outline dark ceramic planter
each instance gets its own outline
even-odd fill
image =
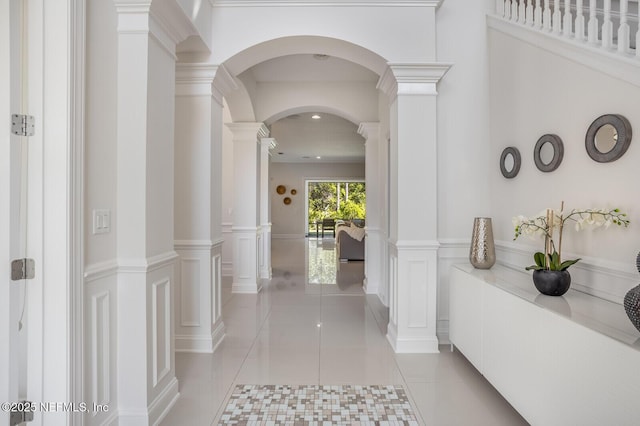
[[[533,280],[536,288],[543,294],[551,296],[560,296],[566,293],[569,289],[571,282],[571,277],[568,271],[535,270],[533,273]]]

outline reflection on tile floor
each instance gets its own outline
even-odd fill
[[[365,386],[291,385],[237,385],[234,390],[219,423],[220,425],[241,424],[256,424],[263,425],[272,423],[281,425],[292,424],[319,424],[350,425],[358,424],[365,425],[383,424],[406,425],[418,425],[417,419],[401,386]]]
[[[333,270],[333,279],[326,277],[318,280],[336,282],[328,285],[309,284],[307,254],[320,247],[318,241],[301,239],[274,239],[272,244],[273,279],[264,282],[263,290],[257,295],[231,294],[231,277],[224,277],[222,293],[225,338],[213,354],[176,353],[176,373],[179,383],[180,398],[160,424],[164,426],[208,426],[218,424],[236,385],[311,385],[315,386],[390,385],[403,387],[419,424],[434,425],[527,425],[522,418],[458,351],[451,352],[448,346],[441,346],[439,354],[394,354],[386,338],[388,310],[376,295],[366,295],[363,290],[364,262],[334,263],[322,266],[323,271]],[[330,251],[335,247],[331,239],[324,239],[321,250]]]

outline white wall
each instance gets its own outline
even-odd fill
[[[222,203],[221,207],[222,229],[222,235],[224,240],[222,254],[222,272],[224,276],[232,276],[233,242],[232,237],[234,184],[233,179],[233,147],[232,134],[227,126],[223,126],[222,161]],[[232,122],[229,110],[225,102],[223,112],[223,123],[228,123]]]
[[[85,271],[84,294],[85,314],[84,318],[85,386],[85,398],[88,403],[107,404],[110,412],[96,414],[88,413],[85,418],[86,424],[108,424],[118,418],[116,349],[117,345],[117,282],[116,237],[117,217],[116,186],[117,122],[116,118],[117,86],[117,16],[113,2],[91,1],[86,3],[87,11],[86,96],[85,171]],[[92,212],[95,208],[110,210],[112,232],[94,235],[92,231]]]
[[[116,122],[117,36],[116,32],[117,20],[115,8],[111,2],[92,2],[87,2],[87,43],[90,47],[87,51],[86,78],[87,82],[86,97],[86,142],[85,155],[86,161],[85,194],[86,216],[85,227],[87,234],[85,244],[85,260],[87,265],[115,258],[116,246],[115,220],[116,198]],[[111,211],[111,220],[112,232],[106,234],[92,235],[92,209],[107,209]]]
[[[438,84],[438,148],[438,238],[441,245],[439,251],[438,318],[438,335],[442,342],[446,342],[448,330],[449,306],[449,293],[448,278],[450,264],[468,261],[468,248],[474,217],[491,214],[488,177],[492,165],[489,148],[489,111],[488,64],[486,38],[485,2],[471,2],[463,0],[446,0],[437,12],[438,62],[454,64]],[[460,42],[460,38],[464,38],[464,43]]]
[[[489,34],[491,67],[491,155],[490,159],[491,199],[495,239],[503,243],[498,255],[499,261],[521,268],[532,263],[531,253],[542,249],[542,241],[523,238],[513,243],[512,216],[520,214],[531,216],[546,208],[559,208],[561,201],[565,200],[565,209],[580,208],[618,207],[630,215],[631,225],[628,229],[598,230],[577,232],[566,228],[563,241],[563,258],[578,256],[585,259],[571,268],[573,287],[619,302],[629,288],[638,283],[634,265],[640,234],[640,203],[636,186],[640,151],[634,142],[623,157],[612,163],[595,163],[586,153],[584,140],[587,129],[593,120],[603,114],[618,113],[627,117],[636,132],[640,129],[640,88],[526,43],[518,41],[505,34],[491,30]],[[547,133],[555,133],[564,141],[564,160],[556,171],[545,174],[536,168],[533,159],[533,148],[538,138]],[[515,179],[504,179],[499,170],[499,160],[502,150],[508,146],[518,147],[522,157],[522,167]]]
[[[272,163],[270,170],[270,183],[272,234],[274,238],[291,236],[303,237],[306,229],[305,204],[305,179],[313,179],[355,178],[364,180],[365,176],[364,163],[352,164],[341,164],[321,163],[317,164],[301,163]],[[287,193],[282,195],[276,193],[276,188],[279,184],[287,187]],[[282,202],[285,196],[291,198],[291,204],[286,205]],[[291,195],[290,189],[296,189],[297,195]]]

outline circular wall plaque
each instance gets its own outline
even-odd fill
[[[557,169],[562,161],[564,152],[563,143],[560,137],[554,134],[545,134],[538,140],[534,148],[534,161],[537,168],[544,172],[551,172]]]
[[[290,191],[292,195],[296,195],[297,194],[297,190],[295,189],[291,189],[291,191]]]
[[[603,163],[615,161],[625,154],[630,144],[632,136],[632,131],[630,123],[624,116],[617,114],[607,114],[599,117],[591,124],[587,131],[585,138],[585,147],[589,156],[595,161]]]
[[[287,197],[286,196],[283,200],[284,204],[287,205],[291,204],[291,198]]]
[[[514,147],[508,147],[503,150],[501,155],[500,162],[500,166],[501,172],[504,177],[509,179],[514,178],[518,174],[521,164],[521,157],[518,149]]]
[[[276,192],[279,194],[284,194],[286,191],[286,187],[283,185],[278,185],[276,188]]]

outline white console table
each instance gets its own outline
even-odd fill
[[[450,277],[450,340],[531,425],[598,425],[640,425],[640,334],[628,320],[623,306],[572,290],[560,297],[544,296],[536,290],[530,274],[497,265],[489,270],[478,270],[469,265],[453,265]]]

